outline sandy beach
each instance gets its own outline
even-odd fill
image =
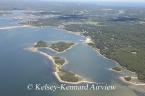
[[[129,86],[129,87],[140,92],[145,93],[145,83],[140,82],[137,78],[138,77],[131,77],[131,78],[136,80],[127,81],[123,78],[125,77],[120,77],[119,79],[123,82],[130,85]]]
[[[5,30],[5,29],[9,29],[22,28],[28,28],[26,27],[31,28],[33,28],[33,26],[27,25],[21,25],[23,26],[19,25],[21,26],[12,26],[4,27],[0,27],[0,29]]]
[[[63,81],[60,77],[58,73],[59,71],[60,73],[59,68],[60,68],[66,64],[68,64],[68,62],[66,59],[64,65],[60,66],[56,64],[55,63],[55,62],[52,56],[51,56],[44,52],[38,50],[38,48],[30,47],[28,48],[23,48],[26,50],[34,53],[38,53],[44,56],[51,61],[52,61],[53,65],[54,63],[55,70],[54,74],[58,81],[62,83],[71,84],[75,84],[88,83],[94,83],[96,82],[91,82],[84,79],[84,78],[77,74],[75,74],[76,76],[82,79],[83,80],[81,80],[77,82],[71,82]]]
[[[122,70],[120,71],[115,70],[111,68],[108,69],[108,70],[119,73],[121,74]]]
[[[119,79],[124,82],[130,84],[137,86],[145,86],[145,83],[140,82],[137,78],[138,77],[132,77],[130,78],[134,79],[138,81],[129,80],[131,81],[127,81],[123,78],[125,77],[120,77]]]

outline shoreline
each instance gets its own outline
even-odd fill
[[[21,28],[35,28],[35,26],[27,25],[21,25],[19,26],[12,26],[0,27],[0,30],[12,29]]]
[[[111,68],[107,69],[109,70],[120,74],[122,73],[122,71],[118,71]]]
[[[145,86],[145,83],[142,83],[138,81],[139,82],[134,82],[130,80],[130,81],[125,80],[123,76],[119,77],[120,80],[128,84],[131,84],[137,86]],[[137,77],[130,77],[135,79],[138,80]]]
[[[71,49],[77,45],[79,44],[77,43],[72,42],[70,43],[75,43],[68,48],[63,51],[60,52],[55,50],[49,46],[47,47],[37,47],[37,49],[42,48],[50,50],[59,54],[59,53],[63,53]],[[66,44],[68,42],[69,42],[68,40],[67,42],[66,41],[61,41],[57,40],[59,41],[49,41],[55,43],[60,42],[66,42]],[[34,44],[35,45],[37,42],[34,43]],[[50,43],[50,45],[51,45],[51,44]]]
[[[119,77],[119,79],[120,80],[125,83],[130,85],[128,86],[132,89],[142,93],[145,93],[145,83],[138,82],[138,83],[131,81],[129,81],[125,80],[123,76]],[[132,77],[130,78],[137,79],[137,77],[136,77]]]
[[[56,26],[56,29],[62,31],[72,34],[79,36],[81,36],[81,32],[75,32],[66,30],[63,24],[61,25]],[[63,27],[62,28],[62,26],[63,26]]]
[[[36,28],[43,28],[41,27],[48,28],[53,28],[60,31],[67,32],[67,33],[79,36],[83,36],[85,39],[85,40],[88,38],[85,36],[80,34],[80,32],[77,32],[69,31],[63,28],[59,28],[60,24],[59,26],[38,26],[28,25],[28,26]],[[100,50],[99,48],[95,48],[91,46],[89,47],[91,47],[95,50],[93,51],[98,51],[96,52],[100,54],[98,55],[100,55],[109,60],[113,60],[112,59],[110,59],[106,57],[102,54],[101,55]],[[58,53],[63,53],[61,52],[57,52],[59,51],[53,50],[51,47],[50,50],[51,50]],[[84,42],[82,43],[89,44],[85,41],[82,41]],[[73,44],[75,45],[71,45],[74,46],[78,44],[78,43]],[[93,42],[92,38],[91,41],[92,42]],[[55,41],[53,42],[57,42],[59,41]],[[112,61],[114,61],[117,62],[114,60]],[[27,25],[26,24],[26,26],[27,26]],[[69,48],[68,47],[68,49],[69,49]]]
[[[50,60],[51,60],[51,61],[53,64],[55,68],[55,72],[53,72],[54,75],[60,83],[72,84],[76,84],[89,83],[94,83],[96,82],[91,82],[81,78],[84,78],[82,77],[77,74],[74,75],[76,76],[82,79],[82,80],[77,81],[79,82],[68,82],[61,79],[58,73],[59,72],[60,72],[58,68],[63,66],[69,63],[68,62],[65,58],[65,62],[64,65],[60,66],[56,64],[55,63],[54,58],[53,60],[53,56],[47,54],[47,53],[41,51],[40,52],[38,48],[30,47],[29,48],[25,48],[23,49],[34,53],[38,53],[44,56]]]
[[[87,37],[85,36],[80,34],[80,32],[77,32],[69,31],[63,28],[59,28],[59,26],[63,26],[61,25],[57,26],[43,26],[46,27],[50,27],[55,29],[58,30],[66,32],[70,34],[73,34],[79,36],[83,36],[85,39],[86,41]],[[120,65],[122,67],[118,62],[112,59],[108,58],[102,54],[101,53],[100,51],[101,49],[95,47],[89,46],[92,47],[93,50],[99,54],[99,55],[108,60],[110,60],[116,64],[116,65]],[[111,68],[108,70],[116,72],[121,74],[122,71],[118,72],[119,71],[112,70],[112,68]],[[88,45],[84,40],[83,42]],[[127,83],[123,81],[125,80],[120,80],[125,83]],[[58,51],[57,53],[59,53]],[[130,71],[129,69],[128,71]],[[120,79],[119,77],[118,79]],[[39,28],[39,27],[38,26],[38,28]],[[41,28],[41,27],[40,26],[40,28]],[[55,50],[54,49],[54,51],[55,51]],[[60,51],[60,53],[61,53],[61,52]],[[144,84],[145,84],[145,83],[144,82]]]

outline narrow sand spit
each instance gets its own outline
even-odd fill
[[[28,28],[26,27],[31,28],[34,26],[26,25],[21,25],[23,26],[19,25],[21,26],[12,26],[4,27],[0,27],[0,29],[9,29],[22,28]]]
[[[69,82],[61,80],[61,79],[58,73],[60,72],[58,68],[62,67],[56,64],[55,63],[55,62],[52,56],[51,56],[44,52],[38,50],[38,48],[31,47],[29,48],[25,48],[25,50],[29,50],[27,51],[38,53],[44,56],[50,60],[51,62],[52,60],[52,63],[56,66],[54,66],[56,70],[55,70],[54,74],[58,81],[62,83],[72,84],[76,84],[87,83],[94,83],[96,82],[91,82],[84,79],[81,80],[77,82]],[[75,74],[77,77],[82,78],[82,77],[76,74]],[[69,62],[67,61],[66,61],[65,64]],[[63,66],[64,66],[64,65],[63,64]]]

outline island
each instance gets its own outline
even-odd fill
[[[66,71],[62,69],[61,68],[59,73],[58,71],[59,77],[60,75],[61,80],[68,82],[77,82],[81,81],[81,77],[78,76],[78,75],[68,71]]]
[[[55,64],[59,65],[63,65],[65,63],[65,59],[57,56],[53,56],[53,57]]]
[[[75,46],[75,43],[71,42],[58,41],[58,42],[48,44],[46,41],[39,40],[41,41],[36,42],[34,45],[35,48],[47,48],[53,51],[58,52],[63,52],[67,50],[72,48],[74,44]]]
[[[58,52],[62,52],[66,50],[67,49],[71,48],[74,44],[73,42],[56,42],[58,43],[54,43],[50,45],[50,48]]]
[[[53,56],[53,58],[55,66],[55,74],[57,78],[60,82],[63,82],[68,83],[73,82],[73,83],[81,81],[82,79],[80,76],[69,71],[67,71],[63,69],[62,68],[63,65],[68,63],[66,59],[58,56]]]
[[[43,52],[43,50],[38,50],[44,48],[52,50],[55,50],[57,52],[63,52],[67,50],[68,49],[72,48],[72,46],[76,43],[68,42],[62,42],[62,41],[50,43],[49,43],[45,41],[41,40],[37,42],[32,46],[34,47],[26,48],[26,49],[32,52],[38,53],[44,56],[50,60],[51,60],[54,65],[54,74],[58,80],[59,82],[64,83],[74,84],[85,83],[85,82],[88,83],[94,83],[92,82],[86,81],[86,80],[77,74],[74,73],[69,71],[70,70],[65,70],[61,67],[64,66],[66,64],[68,64],[68,61],[63,57],[61,57],[56,54],[55,55],[55,56],[48,55],[47,53]]]
[[[48,44],[44,41],[38,41],[38,42],[34,44],[34,47],[40,48],[44,47],[48,47]]]

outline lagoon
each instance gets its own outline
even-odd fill
[[[138,96],[134,91],[134,90],[129,87],[118,79],[118,78],[120,74],[114,72],[107,69],[114,67],[116,63],[111,60],[108,59],[103,57],[100,53],[95,51],[89,46],[83,42],[81,41],[86,39],[83,37],[68,33],[64,31],[60,30],[57,29],[53,27],[35,28],[29,28],[24,28],[4,29],[0,29],[0,74],[1,78],[0,82],[1,86],[0,88],[3,96],[97,96],[95,95],[102,96]],[[31,47],[34,42],[41,41],[39,40],[50,41],[48,42],[55,41],[68,41],[78,43],[76,46],[67,51],[63,53],[57,53],[53,52],[50,50],[42,49],[43,52],[45,52],[50,55],[57,55],[63,57],[65,57],[69,62],[67,65],[63,66],[63,69],[73,72],[82,76],[88,80],[91,81],[98,83],[107,84],[113,84],[118,87],[117,88],[116,90],[112,91],[65,91],[57,90],[56,92],[48,91],[40,91],[28,90],[27,87],[28,84],[45,84],[56,85],[61,83],[56,79],[56,78],[53,73],[53,66],[52,62],[40,54],[28,52],[29,51],[24,50],[24,48]],[[12,21],[6,20],[5,24],[7,24]],[[0,24],[3,24],[4,20],[1,22],[0,20]],[[13,19],[8,17],[7,17],[9,19]],[[14,22],[14,26],[15,24],[17,22]]]

